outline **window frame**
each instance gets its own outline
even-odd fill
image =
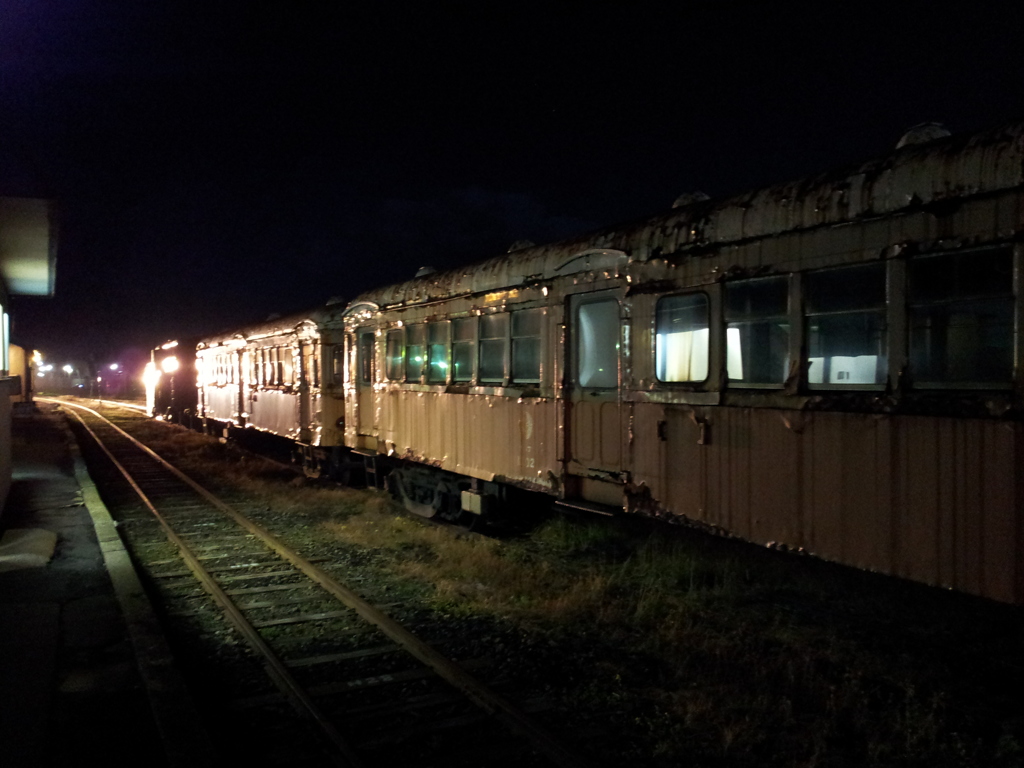
[[[425,380],[428,385],[437,386],[445,386],[451,381],[452,369],[452,339],[451,324],[448,318],[429,321],[426,324],[426,343]],[[434,362],[433,350],[438,347],[444,348],[444,378],[437,378],[432,375]],[[442,343],[435,343],[433,336],[435,331],[439,331],[443,337]]]
[[[957,391],[1009,390],[1015,388],[1019,375],[1019,323],[1017,319],[1021,311],[1018,305],[1018,249],[1011,245],[1004,244],[965,251],[934,251],[910,256],[905,263],[905,339],[907,368],[913,389],[924,391]],[[914,364],[914,310],[918,309],[965,304],[987,300],[1008,302],[1010,306],[1010,365],[1006,377],[998,381],[964,380],[933,380],[920,378]],[[1010,272],[1006,293],[977,294],[926,300],[914,298],[913,271],[914,265],[931,260],[970,258],[981,255],[996,256],[1002,252],[1008,256]]]
[[[891,306],[892,276],[887,261],[866,261],[811,270],[802,271],[800,306],[802,321],[802,334],[803,348],[801,356],[801,366],[804,384],[809,391],[884,391],[888,386],[891,374],[893,348],[892,337]],[[848,383],[824,381],[815,383],[810,380],[811,350],[812,337],[811,322],[813,318],[826,317],[836,317],[872,313],[881,318],[882,324],[880,336],[883,346],[882,354],[885,358],[880,362],[876,360],[876,376],[881,374],[881,381],[870,383]],[[859,308],[822,311],[818,309],[811,310],[812,285],[816,276],[858,270],[876,269],[882,274],[881,299],[881,305],[874,306],[866,305]]]
[[[427,322],[419,322],[404,325],[403,354],[403,365],[404,383],[422,384],[426,373],[426,367],[427,335],[426,330]],[[414,378],[410,376],[412,369],[410,365],[410,349],[414,346],[420,346],[422,350],[422,355],[419,367],[419,376]],[[413,330],[422,335],[421,344],[417,345],[410,344],[410,336]]]
[[[508,387],[510,370],[510,343],[511,317],[508,311],[499,311],[479,315],[476,330],[476,352],[475,381],[478,386],[489,387]],[[492,342],[500,341],[502,345],[502,373],[500,378],[492,377],[485,379],[483,375],[483,366],[482,355],[485,341]],[[482,334],[484,321],[501,317],[504,321],[503,335],[484,338]]]
[[[748,390],[760,389],[767,390],[780,390],[784,388],[792,370],[794,358],[794,339],[795,331],[793,321],[794,305],[799,306],[799,298],[794,291],[792,275],[787,273],[774,274],[728,281],[722,284],[722,337],[725,387]],[[747,316],[746,324],[784,320],[787,326],[786,360],[787,364],[786,372],[782,379],[776,382],[749,382],[730,378],[728,369],[729,353],[729,338],[730,322],[738,322],[730,319],[729,304],[729,291],[731,287],[758,282],[777,281],[785,287],[786,301],[782,313],[770,315]],[[797,355],[800,347],[796,347]]]
[[[478,359],[479,315],[469,315],[460,317],[454,317],[450,319],[449,333],[450,345],[449,358],[451,369],[450,382],[455,385],[466,386],[474,386],[477,381]],[[468,378],[456,378],[455,373],[456,369],[455,350],[457,345],[468,345],[470,350],[469,359],[469,365],[470,369]],[[472,328],[472,338],[468,340],[462,339],[456,339],[456,324],[464,324]]]
[[[385,334],[385,356],[384,373],[386,381],[397,383],[405,382],[405,326],[397,326],[388,329]],[[397,357],[391,355],[392,341],[397,341],[398,353]]]
[[[544,378],[545,346],[544,342],[547,313],[544,306],[511,308],[509,312],[509,345],[508,354],[509,358],[507,376],[511,386],[523,385],[523,388],[536,388],[542,385]],[[516,377],[516,340],[522,341],[536,339],[536,378]],[[537,318],[537,329],[536,334],[528,334],[516,335],[516,319],[528,313],[535,313]]]
[[[697,389],[707,387],[711,381],[716,367],[716,358],[714,324],[713,319],[715,315],[713,298],[710,291],[705,288],[696,288],[676,291],[658,296],[654,304],[652,315],[651,356],[653,363],[652,369],[655,381],[661,386],[682,389]],[[698,295],[703,297],[705,304],[707,339],[707,370],[704,379],[698,379],[674,381],[662,379],[659,374],[658,341],[658,309],[661,302],[670,299]],[[724,337],[716,342],[722,345],[722,354],[725,354]]]

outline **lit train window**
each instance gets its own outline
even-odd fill
[[[505,364],[509,325],[508,314],[503,313],[480,316],[479,335],[479,380],[483,383],[500,383],[504,381],[505,375]]]
[[[782,276],[733,282],[725,284],[726,357],[728,378],[732,382],[744,384],[782,384],[787,378],[790,366],[789,355],[790,329],[788,315],[788,277]]]
[[[887,375],[887,357],[885,303],[885,264],[880,263],[862,266],[848,267],[807,274],[805,283],[808,350],[808,382],[813,385],[883,384]]]
[[[448,321],[432,322],[427,325],[428,345],[428,369],[427,378],[429,383],[446,383],[450,364],[449,355]]]
[[[512,354],[511,359],[512,365],[511,378],[513,382],[524,383],[540,383],[541,334],[543,309],[532,309],[512,312]]]
[[[290,347],[280,347],[281,354],[282,368],[281,378],[282,376],[282,384],[291,385],[295,383],[295,351]]]
[[[386,350],[385,373],[387,378],[392,381],[401,381],[403,377],[404,358],[403,354],[404,348],[403,340],[404,332],[400,329],[388,331],[386,338]]]
[[[452,320],[452,379],[456,382],[470,382],[473,377],[473,364],[475,356],[476,333],[477,317],[469,317]]]
[[[362,384],[372,384],[374,376],[373,370],[375,348],[375,335],[373,331],[360,332],[358,352],[359,356],[359,370],[360,380]]]
[[[709,369],[709,307],[707,295],[701,293],[664,297],[658,301],[656,312],[656,343],[655,354],[657,379],[664,382],[701,382],[707,378]]]
[[[908,264],[908,278],[910,363],[915,383],[936,384],[1011,382],[1013,369],[1013,338],[1012,251],[1004,250],[913,258]]]
[[[577,382],[582,388],[616,388],[618,384],[618,356],[620,345],[620,330],[619,305],[617,299],[605,299],[579,304],[576,313],[577,336],[576,341]]]
[[[425,336],[425,324],[407,325],[406,334],[405,378],[409,382],[419,382],[422,377],[426,359]]]

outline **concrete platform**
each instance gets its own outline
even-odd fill
[[[107,766],[176,766],[208,764],[211,757],[201,724],[179,678],[150,606],[106,510],[92,485],[64,417],[53,405],[42,404],[37,411],[15,415],[13,425],[13,484],[0,520],[0,534],[7,533],[0,550],[0,596],[0,764],[6,768],[63,766],[91,760]]]

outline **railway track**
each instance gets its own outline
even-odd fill
[[[445,654],[444,640],[430,645],[406,625],[419,617],[397,605],[385,614],[332,574],[326,558],[306,558],[249,518],[261,506],[241,496],[224,499],[199,485],[130,434],[145,419],[120,405],[98,410],[64,400],[64,405],[96,447],[85,451],[94,476],[136,562],[156,591],[171,634],[196,648],[207,637],[217,658],[205,668],[214,672],[195,692],[198,703],[216,723],[213,736],[227,757],[241,757],[255,764],[369,766],[379,765],[510,766],[583,766],[584,761],[537,723],[530,711],[544,711],[543,699],[513,704],[494,688],[512,683],[499,677],[486,685],[470,672],[486,675],[491,665],[485,656],[454,661]]]

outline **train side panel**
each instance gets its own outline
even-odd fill
[[[852,566],[1012,602],[1019,601],[1021,530],[1018,471],[1022,463],[1020,425],[991,420],[796,411],[750,408],[717,407],[701,443],[701,431],[688,408],[647,404],[637,407],[637,462],[630,502],[635,511],[678,514],[756,543],[782,545]]]

